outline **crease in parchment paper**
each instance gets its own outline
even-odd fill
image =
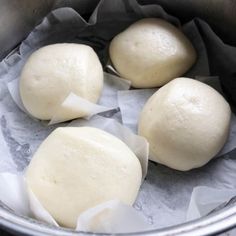
[[[186,221],[189,221],[194,220],[207,215],[222,204],[226,203],[232,199],[234,197],[236,197],[236,189],[232,189],[226,188],[218,189],[205,186],[199,186],[194,188],[191,197],[186,217]]]
[[[113,200],[100,204],[95,207],[88,210],[81,214],[79,218],[78,218],[76,230],[80,230],[86,232],[91,232],[104,233],[104,232],[113,234],[118,233],[129,233],[143,231],[152,229],[152,226],[148,222],[144,220],[143,216],[139,213],[133,208],[124,204],[117,200]]]

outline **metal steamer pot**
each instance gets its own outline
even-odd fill
[[[89,15],[96,6],[99,0],[37,0],[33,1],[29,0],[0,0],[0,61],[12,51],[26,36],[33,28],[47,13],[53,9],[64,6],[70,6],[77,10],[84,16]],[[195,17],[199,17],[206,21],[224,42],[236,46],[236,17],[235,13],[236,5],[236,1],[232,0],[210,0],[206,1],[202,0],[138,0],[142,4],[160,4],[167,11],[171,14],[179,18],[183,23]],[[143,232],[127,234],[125,235],[156,235],[160,236],[179,235],[183,236],[186,235],[216,235],[236,227],[236,203],[235,199],[231,199],[231,201],[221,206],[212,212],[207,216],[191,222],[175,226],[161,229]],[[77,232],[62,228],[58,228],[42,224],[34,220],[19,216],[15,214],[5,206],[0,205],[0,227],[16,235],[35,235],[39,236],[48,235],[68,236],[77,235],[95,235],[90,233]]]

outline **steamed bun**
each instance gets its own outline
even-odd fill
[[[181,31],[171,24],[161,19],[151,18],[147,18],[138,21],[133,24],[124,31],[117,35],[112,41],[109,48],[110,58],[115,68],[120,74],[124,78],[131,81],[133,87],[140,88],[149,88],[162,86],[173,79],[184,74],[194,63],[196,59],[196,54],[195,50],[188,39]]]
[[[209,86],[201,82],[187,78],[177,78],[161,88],[147,101],[141,113],[139,121],[138,133],[146,138],[150,145],[150,159],[154,161],[165,165],[175,169],[184,171],[203,166],[219,152],[225,143],[228,136],[230,123],[231,113],[230,107],[221,94]]]
[[[140,187],[142,175],[141,166],[139,160],[126,144],[114,136],[99,129],[88,127],[65,127],[63,128],[58,128],[50,134],[38,149],[28,167],[26,174],[26,179],[28,186],[44,207],[54,218],[60,225],[74,228],[78,217],[82,212],[88,209],[106,201],[116,199],[131,206],[134,202]]]
[[[25,108],[31,115],[39,119],[46,120],[50,120],[55,113],[57,108],[71,92],[91,102],[96,103],[100,96],[103,85],[103,70],[97,55],[91,47],[86,45],[69,43],[62,43],[60,44],[55,44],[43,47],[33,53],[27,61],[22,71],[20,79],[20,95]]]

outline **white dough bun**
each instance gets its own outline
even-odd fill
[[[37,150],[27,169],[26,175],[26,179],[28,186],[43,206],[61,226],[75,228],[77,219],[82,212],[97,205],[110,200],[116,199],[126,204],[133,205],[140,187],[142,176],[142,172],[140,162],[134,153],[130,150],[128,146],[119,139],[112,135],[106,132],[96,128],[86,127],[65,127],[63,128],[58,128],[50,134]]]
[[[221,150],[227,139],[229,131],[231,112],[230,107],[224,97],[211,87],[201,82],[187,78],[176,78],[161,88],[154,94],[150,98],[145,105],[141,113],[139,121],[138,133],[146,138],[150,145],[150,159],[156,162],[160,163],[177,170],[185,171],[205,165],[208,162]]]
[[[136,22],[115,37],[112,41],[109,48],[109,52],[112,63],[115,68],[123,78],[131,81],[133,87],[138,88],[149,88],[162,86],[171,80],[182,75],[189,70],[196,60],[196,52],[189,40],[178,28],[164,20],[156,18],[146,18]]]
[[[20,79],[20,95],[25,108],[31,115],[39,119],[46,120],[50,120],[53,116],[59,106],[71,92],[91,102],[96,103],[100,97],[103,86],[103,69],[98,57],[92,48],[89,46],[81,44],[67,43],[62,43],[58,44],[54,44],[42,47],[33,53],[28,59],[22,71]]]

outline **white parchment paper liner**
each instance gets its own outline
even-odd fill
[[[6,84],[19,75],[20,69],[24,63],[22,56],[26,57],[32,53],[31,49],[33,44],[38,48],[47,44],[66,42],[85,43],[95,48],[104,66],[108,60],[107,50],[108,44],[112,38],[136,20],[146,17],[159,17],[167,20],[178,26],[180,21],[169,15],[159,5],[140,5],[134,0],[102,0],[87,23],[75,10],[68,8],[58,9],[50,13],[43,21],[27,38],[17,50],[0,63],[0,134],[0,152],[7,155],[0,155],[0,170],[14,172],[18,171],[22,172],[28,164],[34,152],[40,144],[57,125],[48,126],[43,122],[31,119],[26,113],[20,111],[9,94]],[[236,164],[235,160],[236,152],[232,151],[221,158],[217,158],[201,168],[183,173],[149,162],[149,170],[134,206],[154,228],[159,228],[178,224],[185,221],[187,208],[193,188],[197,186],[210,186],[216,188],[236,188]],[[197,50],[198,56],[197,65],[202,70],[185,75],[190,77],[197,76],[209,76],[209,64],[211,71],[211,75],[219,75],[225,89],[232,88],[235,72],[235,48],[222,42],[206,23],[199,19],[195,19],[183,27],[184,32],[190,39]],[[107,112],[106,117],[112,117],[120,120],[120,112]],[[12,63],[17,66],[19,70],[11,70]],[[40,31],[41,33],[35,39],[32,35]],[[199,58],[204,58],[200,64]],[[65,126],[62,122],[59,126]],[[202,43],[199,43],[199,36]]]
[[[120,233],[125,233],[138,232],[152,229],[152,226],[146,222],[142,216],[133,208],[124,204],[117,200],[113,200],[106,202],[88,210],[80,215],[78,219],[76,230],[79,230],[87,232],[91,232],[104,233],[104,232],[113,234]]]
[[[0,200],[7,206],[13,210],[18,214],[20,214],[26,216],[32,216],[30,209],[29,202],[29,197],[27,192],[27,188],[26,184],[24,180],[23,174],[14,174],[7,172],[3,172],[1,173],[0,174]]]
[[[226,203],[232,199],[234,197],[236,197],[236,189],[229,189],[225,188],[221,189],[213,188],[205,186],[199,186],[195,188],[194,187],[192,194],[189,206],[186,217],[186,220],[189,221],[194,220],[207,215],[221,205],[221,204]]]

